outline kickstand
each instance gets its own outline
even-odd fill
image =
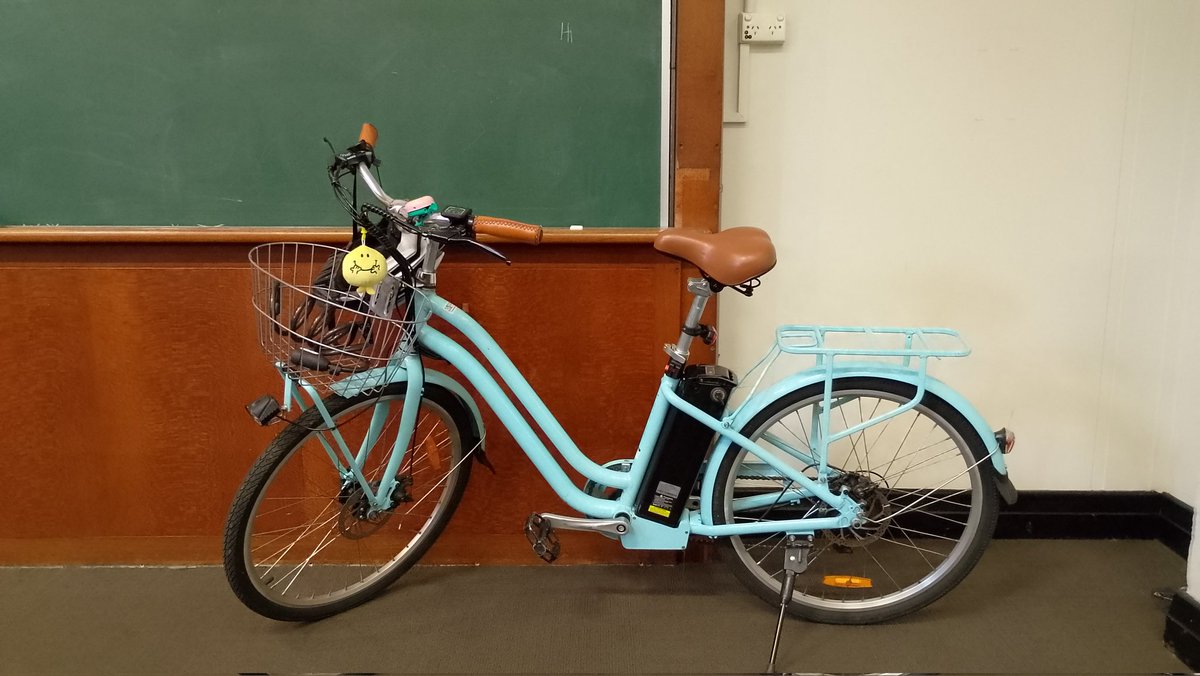
[[[792,599],[797,574],[804,572],[808,565],[809,555],[812,545],[811,539],[801,540],[789,534],[784,556],[784,567],[785,577],[781,586],[779,615],[774,636],[767,673],[776,674],[775,665],[782,627],[787,607]]]

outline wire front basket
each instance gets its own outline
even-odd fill
[[[253,281],[252,301],[257,315],[260,344],[268,357],[287,374],[315,386],[325,387],[349,375],[372,369],[398,369],[413,344],[415,324],[410,315],[411,285],[389,275],[373,294],[361,293],[344,281],[342,274],[343,249],[308,243],[281,242],[259,245],[249,252]],[[386,371],[380,378],[371,381],[388,382]]]

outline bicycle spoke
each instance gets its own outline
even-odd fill
[[[858,449],[854,439],[854,435],[850,435],[845,438],[850,442],[853,456],[858,464],[862,465],[863,461],[858,458]],[[845,406],[838,406],[837,409],[842,418],[845,429],[850,429],[851,427],[845,416]]]
[[[938,539],[953,542],[958,542],[957,538],[950,537],[927,532],[916,529],[900,526],[893,523],[888,526],[889,529],[893,529],[901,531],[906,534],[911,533],[916,534],[922,537]]]
[[[276,552],[278,556],[275,561],[263,574],[264,576],[270,573],[283,559],[290,552],[292,548],[307,536],[311,532],[318,528],[336,520],[337,514],[321,523],[316,525],[316,528],[307,531],[284,548]],[[275,556],[275,554],[264,557],[264,561],[270,560],[271,556]]]
[[[957,520],[936,512],[932,512],[921,510],[914,510],[915,512],[927,517],[939,519],[945,521],[961,526],[966,526],[968,522]],[[969,506],[967,506],[969,510]]]
[[[902,589],[903,587],[879,561],[871,551],[869,546],[865,546],[862,548],[880,569],[898,589]]]
[[[952,459],[960,455],[957,445],[946,450],[942,451],[914,465],[915,459],[911,460],[904,470],[893,474],[885,475],[883,480],[892,482],[897,480],[910,471],[936,463],[939,458]],[[908,457],[929,449],[938,444],[948,441],[953,444],[954,442],[948,438],[934,444],[912,452],[901,457]]]
[[[747,547],[747,552],[764,546],[776,537],[782,537],[781,535],[775,534],[767,534],[762,536],[754,545]],[[750,536],[742,536],[746,538]]]
[[[923,511],[915,508],[919,505],[934,503],[924,503],[923,501],[931,498],[931,494],[925,494],[913,501],[900,503],[896,499],[891,500],[892,504],[901,504],[902,507],[911,508],[924,514],[935,515],[935,513]],[[964,509],[970,509],[970,503],[958,502],[951,499],[954,495],[965,493],[968,489],[963,489],[957,493],[938,498],[938,504],[943,504],[958,507]],[[907,493],[904,497],[916,494],[914,493]]]
[[[916,501],[905,504],[905,508],[911,508],[920,503],[922,499],[929,498],[938,490],[943,486],[940,486],[929,489],[916,489],[894,495],[893,499],[900,499],[915,495],[921,495]],[[944,502],[948,501],[952,498],[969,492],[971,490],[963,488],[934,499],[935,502]],[[948,479],[946,483],[952,482],[962,475],[957,475]],[[962,506],[967,506],[960,503],[949,502],[955,504]]]
[[[779,545],[783,543],[786,539],[786,537],[781,535],[778,542],[762,557],[756,561],[756,564],[761,565],[763,561],[775,551],[778,549]]]
[[[863,437],[863,441],[865,448],[865,456],[869,459],[871,449],[885,434],[888,427],[895,418],[893,417],[884,421],[882,427],[875,439],[875,443],[869,443],[866,439],[866,432],[868,428],[862,429]],[[866,420],[874,420],[877,416],[879,407],[884,400],[876,398],[874,407]],[[861,416],[861,398],[859,398],[860,406],[860,418]]]
[[[297,503],[305,500],[305,498],[292,498],[264,498],[263,502],[270,500],[288,500],[292,501],[287,504],[265,512],[257,512],[258,519],[259,518],[291,508]]]
[[[281,592],[286,593],[294,583],[298,580],[300,575],[307,566],[316,555],[334,541],[334,538],[330,537],[335,531],[333,528],[323,537],[321,542],[305,560],[294,570],[295,574],[292,579]],[[286,574],[283,579],[287,578]]]
[[[366,452],[364,459],[369,458],[379,441],[386,438],[391,438],[390,432],[394,426],[398,425],[401,416],[391,416]],[[392,445],[384,459],[378,466],[384,467],[394,452],[394,445]]]
[[[472,449],[463,455],[462,459],[459,460],[444,477],[419,499],[406,513],[406,515],[410,513],[426,499],[429,495],[446,481],[462,463],[467,461],[475,450],[483,443],[481,439]]]
[[[306,528],[306,525],[299,525],[289,528],[272,531],[260,532],[253,533],[256,538],[276,533],[280,533],[280,535],[260,544],[252,549],[252,551],[257,551],[283,538],[287,533]]]
[[[320,523],[315,523],[328,511],[329,505],[325,505],[327,506],[310,521],[306,524],[299,525],[296,529],[304,529],[304,532],[294,540],[284,549],[290,549],[290,547],[301,540],[314,530],[319,528],[330,521],[330,519]],[[284,550],[277,550],[274,553],[264,558],[268,559]],[[256,549],[271,543],[265,543],[254,549]],[[275,537],[271,542],[280,539]],[[336,518],[336,514],[335,516],[331,518]]]
[[[863,460],[867,473],[871,472],[870,458],[865,435],[868,427],[865,427],[857,433],[863,454]],[[862,397],[857,397],[856,402],[859,415],[858,420],[858,424],[863,424],[872,418],[864,418],[862,406]]]
[[[936,568],[936,566],[930,562],[928,558],[925,556],[925,552],[918,548],[916,544],[905,528],[895,527],[902,532],[901,533],[913,548],[917,549],[918,554],[926,564],[932,570]],[[947,538],[945,539],[952,540],[951,538]]]
[[[804,436],[803,440],[805,447],[811,450],[812,448],[811,437],[805,426],[803,418],[797,411],[796,417]],[[798,441],[799,437],[797,437]]]
[[[906,544],[897,540],[884,537],[881,537],[877,542],[884,542],[902,547],[916,550],[922,552],[936,555],[945,558],[947,554],[920,547],[914,544]]]
[[[890,518],[894,518],[900,515],[914,510],[916,505],[921,503],[917,502],[915,503],[911,503],[900,510],[890,515]],[[945,502],[950,497],[963,493],[968,492],[969,489],[964,489],[943,498],[933,498],[928,504],[935,504]],[[941,487],[933,489],[925,496],[930,495]],[[955,480],[953,478],[945,483]]]
[[[891,460],[888,462],[884,471],[889,471],[891,467],[896,461],[898,455],[907,443],[912,431],[918,420],[917,416],[913,416],[908,428],[905,432],[899,443],[896,447],[896,450]],[[893,418],[888,420],[888,424],[896,418]],[[882,436],[882,429],[881,431],[881,438]]]

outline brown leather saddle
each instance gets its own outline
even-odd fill
[[[654,248],[663,253],[695,264],[706,275],[724,286],[736,286],[741,285],[770,271],[776,265],[776,252],[768,234],[761,229],[750,227],[738,227],[715,233],[697,233],[677,230],[672,228],[663,230],[654,241]]]

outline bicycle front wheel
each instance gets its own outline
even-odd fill
[[[864,506],[862,526],[816,532],[810,551],[808,568],[797,576],[789,613],[814,621],[838,624],[866,624],[894,619],[930,604],[958,584],[976,564],[992,536],[998,514],[999,498],[986,450],[977,432],[957,410],[929,393],[914,407],[829,444],[827,485],[836,495],[844,490]],[[814,498],[794,499],[796,484],[746,451],[734,448],[727,453],[718,470],[713,502],[715,523],[743,523],[835,515],[832,509]],[[781,458],[816,481],[820,464],[811,449],[823,400],[823,382],[795,391],[770,405],[743,428],[742,433],[765,448],[777,447]],[[910,402],[917,395],[914,386],[883,378],[861,377],[834,380],[829,417],[831,435],[888,414]],[[769,603],[778,604],[782,584],[787,533],[729,537],[721,553],[742,582]],[[777,494],[781,500],[764,505],[763,497]]]
[[[238,598],[253,611],[273,619],[291,621],[316,620],[351,608],[373,598],[414,564],[427,550],[446,525],[461,498],[469,477],[468,442],[476,443],[464,409],[459,401],[441,388],[427,385],[418,411],[416,428],[399,468],[390,510],[373,511],[360,484],[341,472],[330,457],[330,449],[340,455],[339,446],[318,411],[311,408],[280,433],[253,466],[234,500],[225,530],[224,565],[228,581]],[[361,471],[375,490],[392,455],[405,395],[404,383],[389,385],[379,394],[361,394],[349,399],[335,396],[323,400],[341,436],[352,453],[357,453],[373,420],[383,425]]]

